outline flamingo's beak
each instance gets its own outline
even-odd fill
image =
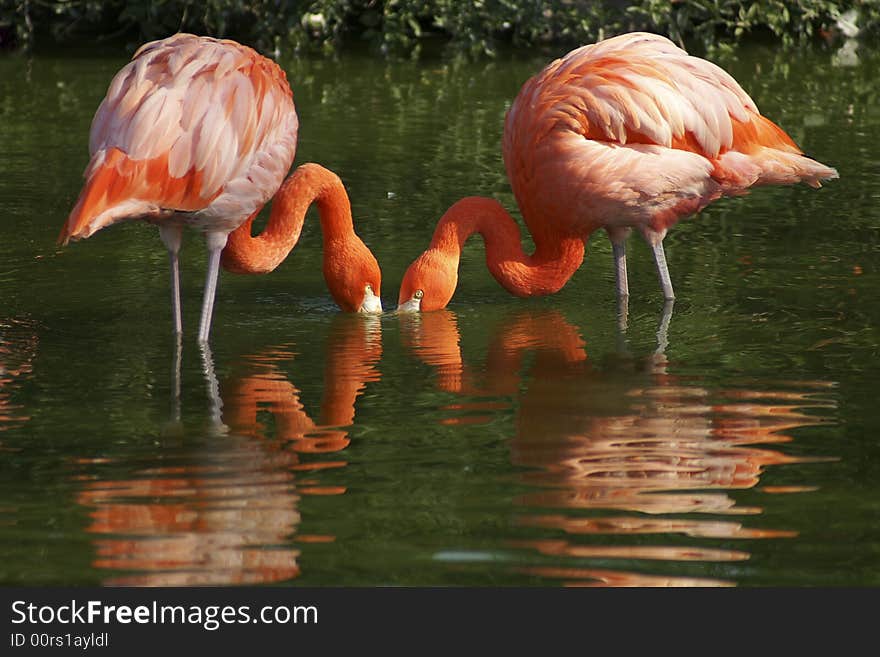
[[[365,289],[365,294],[364,299],[358,311],[363,313],[376,314],[382,312],[382,306],[380,297],[373,292],[372,286],[368,284]]]

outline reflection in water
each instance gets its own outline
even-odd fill
[[[306,411],[284,365],[296,359],[292,344],[271,348],[241,357],[234,368],[237,373],[219,385],[220,398],[211,400],[214,409],[222,409],[222,421],[229,433],[213,436],[208,447],[200,445],[198,453],[176,459],[172,464],[154,463],[122,475],[86,475],[78,501],[90,510],[91,523],[86,530],[96,535],[94,568],[124,572],[107,578],[109,584],[165,586],[270,583],[296,578],[300,572],[299,553],[290,543],[332,541],[334,537],[297,534],[301,494],[341,495],[346,489],[317,486],[300,472],[346,465],[344,461],[333,456],[349,444],[347,429],[354,421],[356,399],[367,383],[380,379],[376,366],[382,352],[379,318],[340,315],[331,328],[326,345],[324,394],[317,422]],[[90,469],[120,467],[126,464],[83,461]],[[213,372],[211,360],[205,361],[206,371]],[[208,377],[209,394],[216,383]]]
[[[38,343],[36,328],[30,320],[20,318],[4,319],[0,318],[0,432],[21,425],[31,419],[15,401],[15,392],[32,373],[33,362],[36,356]]]
[[[790,430],[828,421],[814,412],[835,406],[820,395],[832,385],[821,381],[780,384],[777,390],[746,390],[731,382],[727,388],[710,388],[693,379],[681,379],[672,374],[663,349],[668,316],[664,314],[659,334],[661,347],[644,359],[618,355],[600,364],[589,361],[581,335],[558,311],[522,311],[500,323],[492,335],[485,364],[479,375],[462,360],[455,317],[450,311],[409,318],[402,326],[406,346],[421,360],[435,369],[438,387],[449,392],[474,396],[506,395],[514,398],[516,430],[510,444],[512,463],[525,468],[520,478],[533,489],[516,500],[526,510],[517,522],[531,534],[538,529],[544,536],[515,541],[513,545],[551,558],[554,567],[531,566],[523,572],[584,585],[722,585],[730,582],[684,577],[669,578],[588,566],[594,560],[738,561],[750,558],[747,549],[716,547],[719,539],[775,539],[795,536],[794,531],[750,527],[726,517],[761,514],[761,507],[740,505],[730,492],[757,487],[765,467],[804,461],[765,446],[791,441]],[[776,487],[773,492],[809,491],[809,486]],[[474,421],[474,417],[453,415],[444,422]],[[576,561],[576,567],[559,567],[560,558]],[[464,406],[453,404],[446,407],[456,415]],[[608,543],[607,535],[622,537]]]
[[[381,375],[376,367],[381,356],[381,327],[379,318],[340,315],[331,329],[325,347],[324,391],[318,422],[313,421],[299,401],[300,392],[277,367],[279,362],[293,360],[294,354],[288,347],[269,350],[246,358],[251,373],[245,377],[237,377],[223,386],[223,420],[233,431],[255,438],[265,433],[268,428],[261,420],[260,413],[267,412],[274,422],[276,440],[287,443],[294,452],[305,453],[339,452],[349,444],[348,433],[345,429],[354,423],[356,398],[368,382],[378,381]],[[313,469],[317,464],[308,464]]]

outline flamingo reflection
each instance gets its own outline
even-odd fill
[[[777,390],[757,390],[732,385],[718,389],[672,374],[663,350],[668,317],[663,318],[658,336],[661,348],[643,359],[616,354],[598,363],[589,359],[582,334],[556,310],[520,311],[500,322],[492,331],[484,367],[469,367],[462,357],[456,316],[448,311],[422,314],[402,324],[406,348],[435,371],[437,387],[472,401],[448,404],[446,423],[482,421],[488,417],[473,414],[485,398],[508,398],[515,412],[515,434],[510,440],[511,463],[526,468],[519,477],[532,489],[515,501],[526,510],[517,520],[526,538],[511,544],[546,557],[554,566],[527,568],[526,573],[584,585],[722,585],[730,582],[706,579],[656,576],[604,568],[560,567],[560,558],[579,562],[601,559],[688,561],[740,561],[750,557],[746,550],[713,547],[714,539],[769,539],[795,536],[791,530],[749,527],[736,518],[762,513],[761,507],[739,504],[732,491],[756,488],[766,467],[804,461],[767,446],[791,441],[791,430],[828,421],[814,410],[835,405],[821,396],[832,385],[824,382],[782,383]],[[805,487],[775,488],[773,492],[809,490]],[[696,540],[669,539],[673,534]],[[616,535],[612,541],[598,537]]]
[[[15,394],[25,380],[31,375],[39,341],[34,324],[27,318],[0,319],[0,431],[19,426],[31,418],[23,413],[23,407],[15,402]]]
[[[290,371],[297,362],[293,345],[266,348],[240,358],[232,369],[236,373],[218,385],[209,379],[207,388],[219,390],[219,399],[211,400],[228,430],[192,452],[178,453],[144,465],[84,460],[83,488],[77,500],[89,510],[91,523],[86,530],[95,535],[95,568],[110,571],[105,584],[164,586],[267,583],[289,580],[300,575],[298,543],[334,541],[334,536],[303,534],[299,529],[301,495],[342,495],[346,489],[318,485],[314,471],[346,465],[338,455],[349,443],[348,429],[354,421],[356,400],[368,383],[379,379],[378,361],[381,355],[381,335],[377,317],[340,316],[333,322],[326,345],[324,395],[315,421],[300,402],[300,390],[291,382]]]

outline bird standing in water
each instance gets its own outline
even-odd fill
[[[209,256],[198,340],[208,342],[221,255],[224,267],[238,273],[265,273],[277,268],[297,242],[309,204],[318,202],[324,239],[324,276],[331,294],[344,311],[380,312],[380,270],[372,253],[354,232],[348,196],[338,176],[316,164],[302,165],[282,184],[294,158],[299,123],[285,73],[278,65],[236,42],[181,34],[143,45],[113,80],[93,120],[88,144],[91,158],[79,199],[61,231],[59,242],[85,238],[111,224],[138,218],[157,225],[170,257],[174,332],[182,334],[178,256],[183,226],[190,226],[205,233]],[[262,207],[273,195],[275,199],[266,229],[258,237],[251,237],[251,224]]]
[[[625,241],[635,227],[652,247],[664,298],[674,299],[662,242],[670,226],[722,196],[739,195],[755,185],[805,183],[819,188],[821,181],[838,177],[837,171],[806,156],[783,130],[761,115],[753,102],[731,76],[713,63],[689,55],[664,37],[646,33],[629,33],[574,50],[526,82],[506,115],[503,143],[504,162],[513,192],[536,248],[532,255],[523,252],[519,227],[499,202],[491,198],[469,197],[456,202],[439,220],[429,247],[409,266],[400,288],[399,310],[427,311],[446,307],[456,288],[461,247],[474,232],[484,237],[487,267],[498,282],[512,294],[523,297],[551,294],[560,290],[582,263],[586,239],[597,229],[604,228],[612,242],[619,298],[628,298]]]

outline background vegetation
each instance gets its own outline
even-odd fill
[[[277,54],[286,50],[335,50],[342,45],[364,41],[386,53],[417,53],[424,44],[440,42],[473,54],[492,54],[498,44],[533,45],[550,42],[580,44],[626,30],[641,29],[664,33],[679,42],[689,41],[711,46],[720,41],[727,43],[746,37],[769,37],[787,44],[822,38],[828,40],[880,32],[880,0],[638,0],[630,3],[619,0],[470,0],[253,0],[247,3],[233,0],[108,0],[0,0],[0,47],[29,48],[42,43],[75,43],[83,40],[143,42],[180,30],[232,38],[251,44],[266,53]]]

